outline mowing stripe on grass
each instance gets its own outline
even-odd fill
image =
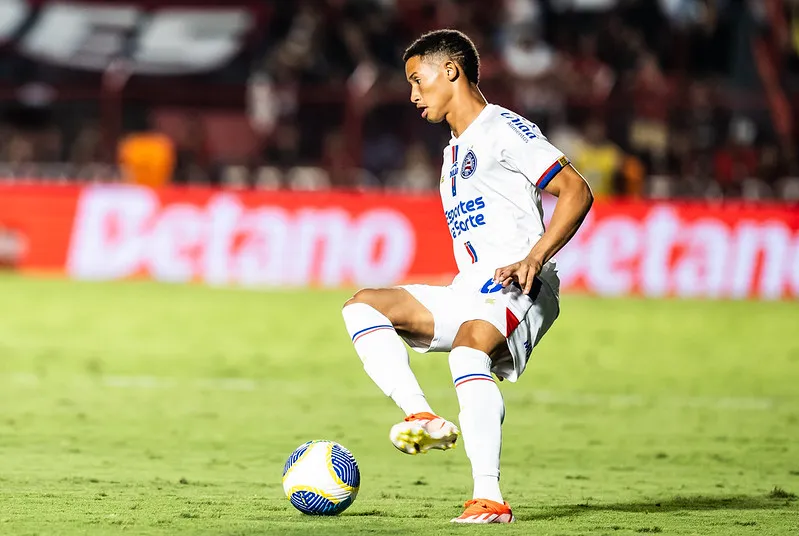
[[[622,408],[627,407],[665,407],[707,409],[741,411],[766,411],[774,408],[778,404],[776,399],[766,397],[658,396],[647,396],[635,394],[601,394],[545,390],[529,390],[518,395],[532,398],[532,402],[541,405],[565,406],[604,407]],[[73,376],[71,381],[97,381],[102,387],[125,389],[162,389],[193,388],[220,391],[256,391],[270,388],[268,382],[244,378],[202,378],[182,379],[178,378],[141,375],[129,376],[106,375],[97,377]],[[26,373],[16,373],[4,377],[16,384],[37,387],[47,381],[34,374]],[[788,401],[780,401],[779,405],[793,405]]]

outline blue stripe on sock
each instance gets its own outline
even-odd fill
[[[394,329],[392,325],[376,325],[361,330],[352,335],[352,340],[353,340],[359,335],[370,330],[378,328],[390,328]]]
[[[467,378],[474,377],[482,377],[487,378],[493,380],[492,376],[490,375],[485,374],[481,373],[472,373],[474,374],[469,374],[456,378],[453,383],[456,384],[460,381]]]

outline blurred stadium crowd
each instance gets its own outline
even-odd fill
[[[194,75],[130,75],[123,56],[99,73],[54,64],[20,54],[13,39],[0,44],[0,175],[8,179],[93,180],[131,180],[153,184],[220,184],[236,187],[313,189],[330,187],[429,190],[438,188],[441,150],[450,135],[445,126],[426,126],[409,103],[401,56],[405,46],[424,31],[446,27],[462,29],[476,42],[482,57],[481,88],[489,100],[516,110],[540,125],[546,135],[572,159],[599,196],[799,199],[799,160],[796,131],[799,81],[799,3],[722,0],[302,0],[240,3],[258,12],[242,49],[225,67]]]

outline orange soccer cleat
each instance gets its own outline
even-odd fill
[[[484,499],[473,499],[465,502],[465,511],[458,517],[451,520],[452,523],[473,524],[500,523],[512,523],[515,519],[507,502],[501,503],[495,501]]]

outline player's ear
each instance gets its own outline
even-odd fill
[[[460,73],[458,66],[455,62],[449,60],[444,63],[444,70],[448,80],[454,82],[459,77]]]

